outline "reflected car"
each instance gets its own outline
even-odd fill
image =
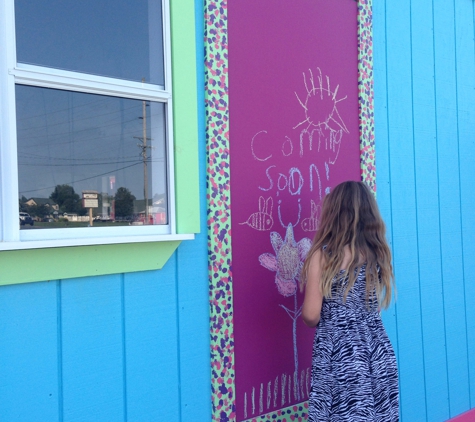
[[[111,217],[109,215],[105,214],[103,215],[96,215],[98,216],[94,217],[94,221],[109,222],[113,221]]]
[[[19,215],[19,219],[20,225],[24,225],[28,224],[31,226],[35,225],[34,224],[34,221],[28,213],[24,212],[20,212]]]

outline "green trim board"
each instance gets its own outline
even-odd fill
[[[174,165],[177,234],[199,233],[200,214],[199,209],[197,93],[196,72],[196,57],[194,0],[170,0],[170,16],[173,89],[174,135],[175,156]],[[13,284],[118,273],[161,269],[179,245],[181,241],[163,241],[142,243],[85,246],[5,251],[0,251],[0,285]]]
[[[82,277],[150,270],[161,269],[179,245],[180,241],[86,246],[8,251],[0,251],[0,285],[4,285]]]
[[[171,26],[173,93],[175,164],[175,183],[177,223],[177,233],[181,234],[190,233],[198,233],[200,229],[199,202],[198,133],[198,124],[196,68],[195,33],[194,0],[171,0],[170,19]]]

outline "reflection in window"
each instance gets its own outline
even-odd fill
[[[15,0],[15,14],[17,57],[18,62],[135,81],[141,81],[164,86],[163,36],[162,23],[162,0],[80,0]]]
[[[19,191],[19,211],[28,214],[35,221],[34,225],[20,223],[22,229],[71,227],[102,226],[168,224],[167,197],[167,177],[165,107],[162,103],[112,97],[21,85],[16,85]]]

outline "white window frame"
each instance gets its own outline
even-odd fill
[[[24,249],[104,244],[167,241],[192,239],[194,234],[177,234],[176,227],[175,193],[174,182],[173,132],[171,62],[170,17],[169,4],[167,0],[162,1],[164,66],[165,86],[161,86],[32,65],[16,63],[15,25],[14,0],[0,0],[0,200],[0,250]],[[15,84],[58,89],[132,99],[160,102],[165,103],[166,115],[167,176],[168,204],[168,225],[82,228],[27,230],[20,231],[18,220],[18,168],[16,122]]]

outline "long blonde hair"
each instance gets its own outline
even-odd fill
[[[387,308],[391,302],[392,290],[394,286],[394,278],[391,260],[391,253],[385,237],[385,225],[381,217],[375,198],[366,184],[362,182],[348,181],[338,185],[324,198],[320,222],[312,246],[309,251],[301,275],[301,289],[305,285],[312,256],[318,251],[323,251],[321,288],[323,296],[331,299],[332,283],[335,276],[340,272],[344,258],[344,247],[348,245],[351,255],[351,260],[341,276],[348,276],[348,284],[344,295],[344,299],[353,286],[362,263],[366,263],[366,290],[367,300],[374,290],[381,307]]]

